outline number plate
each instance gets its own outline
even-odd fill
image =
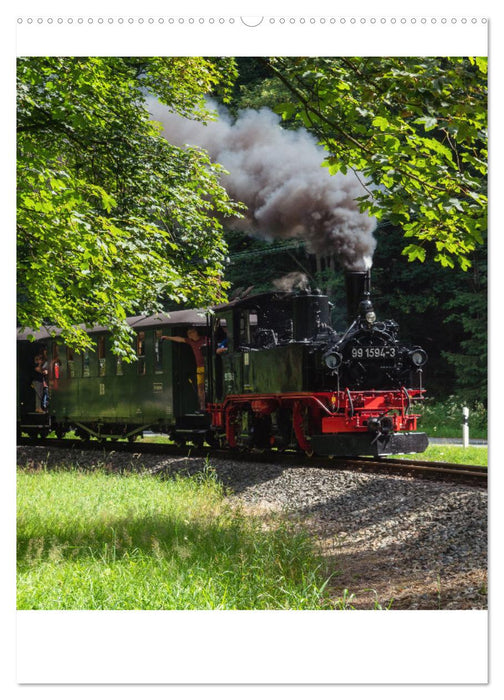
[[[354,359],[392,359],[396,357],[396,348],[392,346],[361,346],[351,348],[351,357]]]

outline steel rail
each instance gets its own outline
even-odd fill
[[[170,445],[166,443],[130,442],[103,440],[80,440],[47,438],[43,440],[39,439],[22,438],[18,440],[18,446],[31,446],[82,451],[93,450],[101,452],[119,452],[137,454],[146,454],[224,459],[239,461],[268,462],[273,460],[285,466],[357,470],[365,472],[391,473],[455,481],[466,481],[478,485],[487,486],[487,467],[480,466],[441,462],[433,462],[385,457],[378,458],[368,457],[308,457],[302,452],[290,451],[221,449]]]

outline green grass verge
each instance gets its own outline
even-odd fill
[[[406,459],[413,459],[417,458],[421,460],[432,461],[441,461],[455,463],[472,465],[487,466],[488,462],[488,447],[470,447],[465,448],[461,446],[449,445],[430,445],[425,452],[417,455],[403,455]],[[394,458],[401,457],[402,455],[394,455]]]
[[[197,477],[162,480],[141,474],[123,475],[76,471],[30,471],[21,468],[18,472],[18,568],[17,609],[324,609],[338,606],[324,597],[326,583],[321,559],[317,557],[307,534],[298,531],[284,521],[248,516],[230,507],[219,484],[211,471]]]

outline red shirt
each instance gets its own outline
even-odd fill
[[[203,354],[201,348],[208,346],[208,339],[204,336],[199,338],[196,340],[192,340],[186,337],[185,342],[190,345],[193,351],[196,362],[197,367],[204,367],[204,359]]]

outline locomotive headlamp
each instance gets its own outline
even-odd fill
[[[427,361],[427,353],[423,350],[419,348],[410,351],[410,359],[413,365],[417,367],[422,367]]]
[[[327,368],[333,370],[339,367],[340,363],[341,365],[342,358],[341,354],[336,352],[330,352],[323,357],[323,360]]]
[[[372,324],[376,321],[376,315],[374,311],[368,311],[365,316],[367,323]]]

